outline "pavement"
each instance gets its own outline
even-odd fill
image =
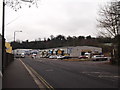
[[[3,79],[2,86],[3,89],[10,88],[36,88],[37,90],[38,87],[36,83],[35,83],[33,79],[23,65],[20,61],[21,60],[16,59],[12,62],[11,62],[5,70],[5,71],[3,75]]]

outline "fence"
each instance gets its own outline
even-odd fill
[[[6,48],[2,46],[2,43],[5,43],[5,38],[3,42],[2,40],[2,36],[0,34],[0,71],[3,71],[4,73],[4,69],[9,65],[10,61],[11,63],[14,59],[14,55],[10,53],[6,53],[5,49]],[[1,56],[4,55],[3,57]],[[3,49],[4,49],[4,50],[3,51]]]
[[[5,51],[4,55],[3,66],[2,68],[4,72],[5,69],[10,63],[11,62],[14,60],[14,55],[9,53],[6,53]]]

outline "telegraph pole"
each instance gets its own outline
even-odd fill
[[[3,1],[3,5],[2,18],[2,74],[4,70],[4,60],[5,48],[5,40],[4,36],[5,28],[5,4],[4,0]]]

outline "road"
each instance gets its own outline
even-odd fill
[[[52,59],[43,59],[45,58],[33,59],[28,57],[26,58],[22,58],[21,60],[27,65],[28,65],[38,73],[43,78],[54,88],[117,88],[118,86],[118,77],[119,79],[118,72],[118,68],[119,67],[106,64],[99,63],[95,61],[67,61]]]

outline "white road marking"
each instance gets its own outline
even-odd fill
[[[51,90],[55,90],[54,89],[47,81],[42,78],[43,77],[39,75],[33,68],[28,65],[24,65],[26,64],[21,60],[20,60],[25,67],[33,78],[36,83],[37,84],[39,88],[46,88],[46,87]],[[41,82],[42,82],[42,83],[41,84]]]
[[[19,59],[20,61],[24,66],[29,73],[33,78],[33,79],[40,89],[41,88],[45,88],[39,80],[39,79],[36,78],[36,77],[31,71],[24,63],[23,61]]]
[[[114,75],[110,73],[104,72],[83,72],[81,73],[86,74],[94,77],[105,78],[114,78],[115,79],[120,78],[120,76]]]
[[[29,68],[33,71],[31,72],[35,72],[34,73],[39,79],[40,80],[41,80],[44,85],[49,89],[54,90],[54,89],[46,80],[42,78],[43,77],[39,75],[34,69],[29,66]]]
[[[90,73],[88,74],[93,73],[102,73],[100,72],[81,72],[84,73]]]
[[[113,76],[101,75],[97,76],[100,77],[104,77],[115,78],[120,78],[120,76]]]

